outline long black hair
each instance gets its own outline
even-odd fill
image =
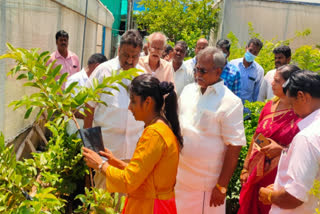
[[[175,90],[174,92],[174,87],[173,83],[165,82],[161,82],[150,74],[143,74],[136,77],[132,80],[130,87],[130,92],[136,95],[141,97],[142,101],[146,100],[147,96],[153,98],[155,102],[155,111],[159,113],[162,111],[164,104],[164,114],[168,122],[170,127],[177,138],[181,149],[183,146],[183,138],[181,134],[180,125],[177,112],[178,108],[177,97]],[[165,94],[167,96],[164,98]]]

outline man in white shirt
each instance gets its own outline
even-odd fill
[[[189,84],[193,82],[194,82],[194,76],[193,72],[190,68],[186,66],[183,60],[187,52],[187,46],[186,42],[182,41],[177,41],[173,50],[174,53],[172,61],[173,72],[175,87],[176,92],[178,97],[179,97],[184,87]]]
[[[90,76],[97,66],[101,64],[102,63],[107,61],[107,59],[103,54],[99,53],[95,53],[89,57],[87,64],[87,67],[84,68],[83,67],[81,71],[74,74],[67,78],[66,87],[67,89],[68,87],[71,83],[76,82],[78,83],[77,86],[85,86],[86,81],[88,80]],[[76,95],[78,91],[79,90],[75,88],[75,93]]]
[[[107,59],[104,55],[99,53],[94,53],[96,54],[91,55],[87,63],[87,67],[84,68],[80,71],[68,77],[66,84],[66,88],[68,88],[69,87],[71,83],[76,82],[78,83],[77,86],[86,86],[86,82],[89,78],[92,73],[98,65],[106,61],[107,61]],[[69,121],[67,128],[67,132],[71,134],[76,132],[78,129],[74,123],[73,121]],[[74,115],[78,118],[77,122],[78,122],[80,127],[82,128],[84,123],[83,122],[84,116],[81,114],[77,113]],[[75,94],[74,92],[75,96],[78,92],[78,88],[74,88]]]
[[[199,52],[200,51],[204,49],[208,46],[208,42],[207,39],[203,38],[201,38],[197,41],[195,49],[195,56],[192,58],[186,61],[185,62],[186,66],[190,68],[193,72],[193,70],[197,62],[197,58],[196,57]]]
[[[261,84],[258,97],[258,101],[264,101],[267,99],[272,99],[274,96],[271,85],[274,79],[274,76],[277,68],[290,63],[291,59],[291,51],[290,47],[283,45],[278,47],[273,50],[274,56],[275,65],[275,69],[268,71],[263,80]]]
[[[241,100],[231,91],[225,86],[220,76],[226,60],[221,50],[214,47],[209,47],[199,52],[196,68],[196,83],[189,84],[184,89],[180,97],[179,103],[180,109],[179,117],[182,131],[184,138],[184,145],[180,154],[179,164],[177,178],[177,183],[175,188],[177,208],[178,213],[189,214],[201,213],[204,214],[221,214],[225,213],[225,200],[228,184],[236,167],[241,146],[246,144],[243,122],[243,106]]]
[[[116,84],[119,90],[111,89],[105,89],[114,95],[105,94],[101,94],[101,100],[107,103],[107,107],[100,103],[88,103],[93,114],[88,114],[85,120],[85,128],[89,128],[93,126],[101,126],[103,141],[106,148],[110,149],[113,154],[118,158],[124,160],[131,158],[135,148],[135,146],[143,129],[143,123],[137,121],[133,118],[132,113],[128,111],[129,97],[127,90],[119,84]],[[142,39],[138,31],[134,30],[129,30],[122,35],[120,42],[120,47],[118,53],[118,57],[101,64],[95,69],[86,84],[87,87],[92,87],[94,77],[99,81],[102,81],[104,77],[110,76],[112,71],[127,70],[131,68],[142,68],[137,66],[142,46]],[[105,188],[105,176],[101,175],[98,172],[95,177],[95,186],[102,188]],[[124,84],[129,85],[130,81],[124,80]]]
[[[144,68],[144,70],[151,74],[157,78],[161,81],[174,82],[172,67],[170,63],[163,59],[161,59],[163,53],[166,46],[167,37],[162,33],[160,32],[155,32],[148,36],[148,55],[143,57],[140,57],[139,61],[139,65]]]
[[[320,181],[320,133],[319,129],[320,125],[320,75],[314,72],[308,71],[298,71],[293,73],[284,86],[284,90],[296,114],[303,119],[298,124],[300,131],[294,138],[288,150],[285,148],[282,152],[279,162],[277,175],[273,186],[271,185],[265,188],[261,188],[259,192],[259,200],[266,204],[272,204],[269,214],[312,214],[316,212],[315,209],[319,207],[320,200],[319,196],[312,195],[310,191],[314,184],[315,180]]]

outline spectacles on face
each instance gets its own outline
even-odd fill
[[[202,74],[203,75],[208,73],[209,71],[206,70],[206,69],[198,67],[199,66],[195,66],[194,69],[194,73],[198,72]],[[213,71],[217,68],[215,67],[213,67],[212,70]]]
[[[195,73],[199,72],[203,75],[209,72],[207,71],[203,68],[198,68],[200,67],[196,66],[194,68],[194,73]]]

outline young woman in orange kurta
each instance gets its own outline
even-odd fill
[[[105,174],[107,190],[111,192],[118,192],[127,193],[127,198],[123,213],[128,214],[138,213],[145,214],[176,214],[176,208],[174,194],[174,188],[179,158],[179,151],[183,144],[177,112],[177,97],[172,83],[162,82],[148,74],[144,74],[135,78],[130,85],[130,100],[129,109],[133,114],[136,120],[144,121],[145,125],[145,129],[137,144],[134,154],[131,160],[128,164],[114,157],[108,149],[99,153],[108,158],[108,162],[104,162],[98,154],[86,148],[83,148],[83,155],[88,166],[95,169],[100,169]],[[161,112],[164,104],[164,114]]]

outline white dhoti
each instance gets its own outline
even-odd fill
[[[225,213],[225,209],[226,200],[223,205],[216,207],[212,206],[211,208],[210,205],[211,191],[197,191],[188,189],[188,187],[182,185],[177,183],[176,187],[175,188],[175,196],[176,200],[177,212],[179,214],[221,214]]]

